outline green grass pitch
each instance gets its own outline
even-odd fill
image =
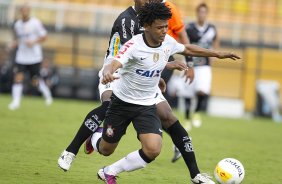
[[[134,129],[130,126],[126,134],[123,138],[116,152],[111,157],[104,157],[97,154],[89,155],[84,155],[83,146],[69,172],[64,172],[57,167],[57,160],[61,152],[68,144],[72,139],[80,125],[86,113],[99,104],[94,102],[67,100],[55,100],[54,104],[50,107],[46,107],[42,98],[33,98],[29,97],[23,98],[21,109],[11,112],[6,108],[11,99],[10,96],[0,95],[0,184],[17,184],[21,183],[32,184],[39,184],[100,183],[104,183],[97,180],[96,173],[98,169],[119,159],[131,152],[140,148]],[[202,172],[212,173],[218,161],[227,157],[233,157],[241,161],[245,167],[246,174],[243,184],[275,184],[282,183],[282,160],[281,156],[282,152],[282,125],[274,124],[270,120],[262,119],[247,120],[241,119],[228,119],[204,116],[204,125],[198,129],[192,129],[190,136],[192,137],[198,163]],[[147,168],[134,172],[120,174],[119,183],[126,184],[180,184],[189,183],[189,175],[185,165],[182,159],[173,164],[170,161],[172,154],[172,144],[170,138],[164,134],[164,141],[161,155],[152,163]],[[182,113],[177,115],[182,120]]]

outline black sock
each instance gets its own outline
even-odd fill
[[[174,123],[174,124],[167,129],[167,131],[171,137],[172,140],[175,145],[179,150],[180,151],[187,166],[190,172],[191,179],[192,178],[193,178],[198,174],[200,173],[199,169],[197,165],[196,159],[192,144],[191,140],[188,135],[188,134],[184,128],[182,126],[178,120]]]
[[[84,120],[81,126],[76,135],[70,144],[67,148],[66,151],[70,152],[76,155],[78,152],[81,146],[88,137],[92,134],[93,134],[103,121],[104,121],[106,112],[110,102],[108,101],[106,101],[102,103],[102,105],[94,109],[90,112],[88,114]]]
[[[206,112],[207,108],[209,95],[204,95],[200,94],[202,95],[197,95],[198,103],[197,101],[197,106],[195,112]]]
[[[190,98],[185,98],[185,117],[186,119],[190,119],[190,114],[191,100]]]

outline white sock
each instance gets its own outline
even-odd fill
[[[146,167],[146,166],[148,163],[144,161],[141,157],[139,153],[139,150],[138,150],[129,154],[125,157],[118,161],[104,168],[105,173],[107,174],[116,176],[118,174],[125,171],[129,172]]]
[[[39,80],[39,84],[38,88],[39,86],[39,91],[41,92],[46,100],[48,100],[52,99],[52,96],[50,90],[46,84],[45,81],[44,81],[41,79]]]
[[[15,83],[17,84],[13,84],[12,89],[12,93],[13,103],[20,105],[18,104],[20,104],[23,88],[23,84],[19,83]]]
[[[96,132],[92,135],[91,142],[91,143],[95,151],[98,151],[97,144],[98,139],[102,137],[102,132]]]

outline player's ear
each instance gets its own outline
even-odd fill
[[[145,30],[149,30],[147,29],[151,26],[150,25],[145,23],[143,27],[144,27]]]

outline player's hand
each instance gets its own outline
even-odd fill
[[[189,84],[191,84],[194,80],[194,68],[192,67],[193,68],[188,68],[188,70],[185,70],[183,77],[185,77],[185,82],[187,82],[189,78]]]
[[[103,85],[104,83],[104,85],[117,79],[119,79],[119,77],[117,76],[113,76],[115,75],[110,72],[104,70],[103,73],[103,77],[101,81]]]
[[[159,85],[159,87],[162,93],[165,93],[166,89],[166,84],[164,80],[165,79],[160,78]]]
[[[28,40],[24,42],[26,43],[25,44],[29,47],[33,47],[35,43],[34,41]]]
[[[218,54],[217,58],[222,59],[229,58],[233,60],[241,59],[242,58],[237,55],[231,52],[218,52]]]
[[[14,41],[6,45],[5,50],[8,54],[10,52],[18,46],[18,42],[16,41]]]
[[[186,70],[188,69],[187,65],[180,60],[173,60],[175,61],[168,62],[166,66],[167,69],[171,70],[175,69],[181,71]]]

